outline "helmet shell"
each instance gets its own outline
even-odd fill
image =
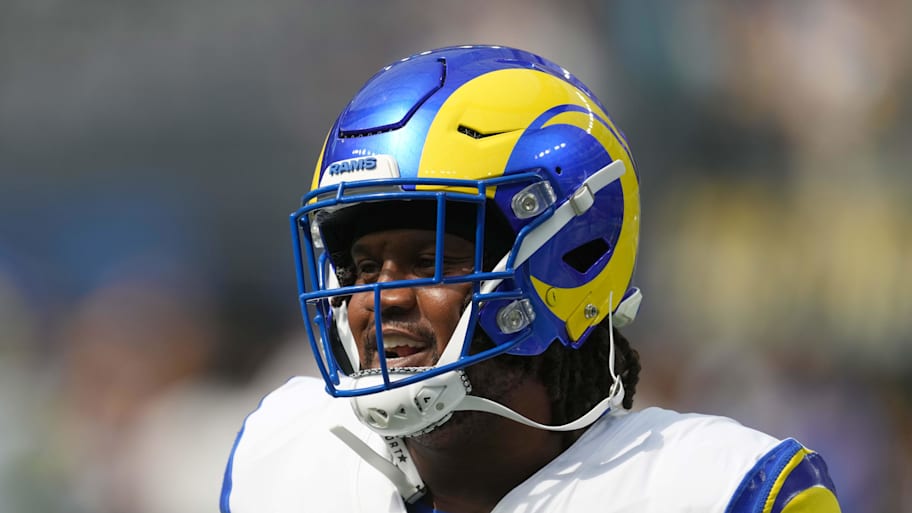
[[[627,141],[593,93],[564,68],[530,52],[501,46],[459,46],[423,52],[384,67],[371,78],[344,109],[329,132],[314,172],[312,190],[340,180],[333,176],[333,164],[378,155],[393,157],[398,178],[419,180],[433,178],[485,180],[532,172],[550,185],[556,199],[555,208],[567,202],[593,174],[620,159],[627,172],[594,195],[592,207],[572,219],[515,269],[514,277],[501,283],[500,289],[521,290],[534,309],[534,320],[524,341],[508,350],[514,354],[539,354],[555,341],[574,347],[584,342],[590,329],[612,312],[631,291],[638,245],[640,214],[639,179]],[[516,250],[525,232],[541,220],[537,217],[522,219],[513,212],[512,201],[525,184],[506,184],[484,189],[488,201],[506,221],[510,231],[496,236],[512,238],[505,245]],[[498,328],[496,316],[502,304],[493,300],[479,307],[479,324],[497,345],[510,338]],[[353,170],[344,179],[354,182],[371,177]],[[401,190],[418,189],[405,184]]]

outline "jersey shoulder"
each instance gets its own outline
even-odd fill
[[[726,477],[741,480],[730,492],[726,513],[831,513],[840,511],[834,486],[822,456],[806,448],[799,442],[791,438],[780,441],[767,434],[745,426],[730,418],[703,414],[683,414],[651,407],[644,412],[639,421],[663,427],[662,431],[669,443],[678,449],[671,453],[686,457],[693,477],[710,475],[713,470],[728,468],[714,479],[715,483],[722,483]],[[743,467],[749,461],[752,465]]]
[[[655,407],[615,417],[605,417],[588,429],[579,440],[564,453],[507,496],[495,512],[524,511],[539,513],[554,511],[580,511],[592,504],[605,504],[605,511],[651,513],[682,511],[723,512],[744,477],[761,458],[778,444],[779,440],[725,417],[680,413]]]
[[[827,466],[822,456],[806,448],[794,439],[787,439],[765,454],[747,474],[733,496],[725,513],[837,513],[841,511],[837,499],[835,487],[828,473]]]
[[[334,400],[325,392],[322,380],[309,377],[295,377],[263,398],[257,408],[244,421],[230,454],[224,475],[220,503],[221,513],[243,513],[257,511],[285,511],[288,505],[312,502],[316,489],[329,491],[334,487],[342,487],[344,483],[337,478],[340,465],[354,465],[352,455],[329,433],[328,426],[346,423],[346,417],[351,415],[347,402]]]

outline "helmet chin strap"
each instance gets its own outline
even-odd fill
[[[544,430],[562,432],[571,431],[587,427],[607,412],[618,414],[625,412],[621,407],[625,393],[621,377],[615,373],[615,346],[613,332],[613,316],[609,309],[608,319],[609,329],[609,371],[613,381],[608,396],[598,403],[584,415],[571,422],[561,425],[546,425],[534,421],[497,402],[482,397],[467,395],[452,411],[478,411],[490,413],[504,417],[524,425]],[[609,304],[612,304],[613,293],[609,293]]]
[[[605,413],[620,414],[626,411],[621,407],[625,392],[621,379],[615,372],[614,364],[615,354],[612,311],[608,313],[610,340],[609,369],[613,381],[608,396],[597,404],[588,412],[572,422],[557,426],[538,423],[501,404],[481,397],[468,395],[472,388],[462,370],[456,370],[442,374],[429,380],[374,394],[378,400],[375,404],[368,396],[351,398],[357,417],[386,439],[390,454],[396,454],[392,462],[379,455],[364,442],[342,426],[335,426],[331,431],[370,464],[387,477],[408,502],[414,502],[424,494],[425,487],[403,442],[402,436],[410,436],[431,431],[446,422],[454,411],[477,411],[491,413],[539,429],[559,432],[572,431],[589,426]],[[522,263],[574,217],[591,207],[593,195],[622,176],[626,171],[622,161],[616,160],[590,176],[573,195],[572,199],[556,209],[551,217],[529,234],[518,249],[513,263],[514,267]],[[445,365],[458,360],[464,345],[472,308],[466,308],[436,365]],[[343,305],[335,313],[338,331],[354,369],[358,370],[357,346],[346,322],[347,307]],[[441,411],[421,410],[418,399],[425,396],[428,383],[435,390],[445,390],[435,397]],[[400,419],[388,413],[400,408],[404,418],[420,418],[421,422],[410,425],[410,420],[394,426]],[[378,374],[365,371],[359,376],[357,372],[354,379],[369,383],[378,381]],[[487,293],[494,290],[503,280],[497,279],[482,283],[481,293]],[[622,315],[620,320],[628,322],[636,312],[640,296],[634,293],[632,315]],[[495,267],[495,271],[504,270],[511,255],[507,254]],[[414,406],[421,411],[419,415],[409,415],[406,409],[411,410]],[[619,313],[627,311],[622,302],[618,307]],[[609,305],[613,304],[613,298],[609,295]]]
[[[597,404],[584,415],[571,422],[557,426],[538,423],[497,402],[477,396],[466,395],[449,411],[478,411],[494,414],[534,428],[557,432],[573,431],[589,426],[606,413],[617,415],[627,413],[622,407],[625,392],[621,378],[615,371],[615,349],[612,311],[609,310],[609,371],[613,381],[608,396]],[[409,503],[415,502],[425,494],[426,488],[402,438],[398,436],[384,436],[392,461],[374,451],[370,446],[342,425],[331,428],[331,432],[358,454],[365,461],[387,477],[396,488],[399,494]],[[463,313],[453,337],[460,333],[464,338],[470,309]],[[445,418],[413,434],[429,432],[450,418],[448,413]],[[440,360],[454,357],[447,354],[450,347],[455,345],[452,338]],[[613,304],[611,294],[608,303]]]
[[[395,464],[386,457],[379,454],[360,438],[343,426],[335,426],[329,429],[332,433],[359,455],[362,459],[384,475],[396,488],[401,497],[409,503],[413,503],[420,499],[426,492],[426,488],[402,439],[395,437],[385,437],[386,443]]]

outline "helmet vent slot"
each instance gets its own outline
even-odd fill
[[[378,135],[384,133],[393,131],[396,128],[384,128],[384,129],[361,131],[344,131],[340,130],[338,134],[339,138],[345,139],[349,138],[368,137]]]
[[[590,270],[597,261],[607,254],[610,248],[609,244],[601,238],[596,238],[564,254],[562,258],[569,265],[577,271],[581,273],[585,273]]]
[[[504,131],[499,131],[487,133],[483,133],[479,131],[473,129],[465,125],[458,125],[457,131],[474,139],[480,139],[493,136],[498,135],[505,133]]]

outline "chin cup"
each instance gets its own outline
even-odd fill
[[[455,370],[411,384],[367,395],[349,398],[355,414],[361,422],[380,435],[391,437],[402,437],[428,431],[448,420],[454,410],[472,389],[468,379],[463,370]],[[361,371],[354,376],[357,387],[368,387],[382,384],[383,378],[379,370],[374,369],[367,371]],[[390,376],[403,378],[428,370],[428,368],[414,368],[410,369],[389,369]]]

